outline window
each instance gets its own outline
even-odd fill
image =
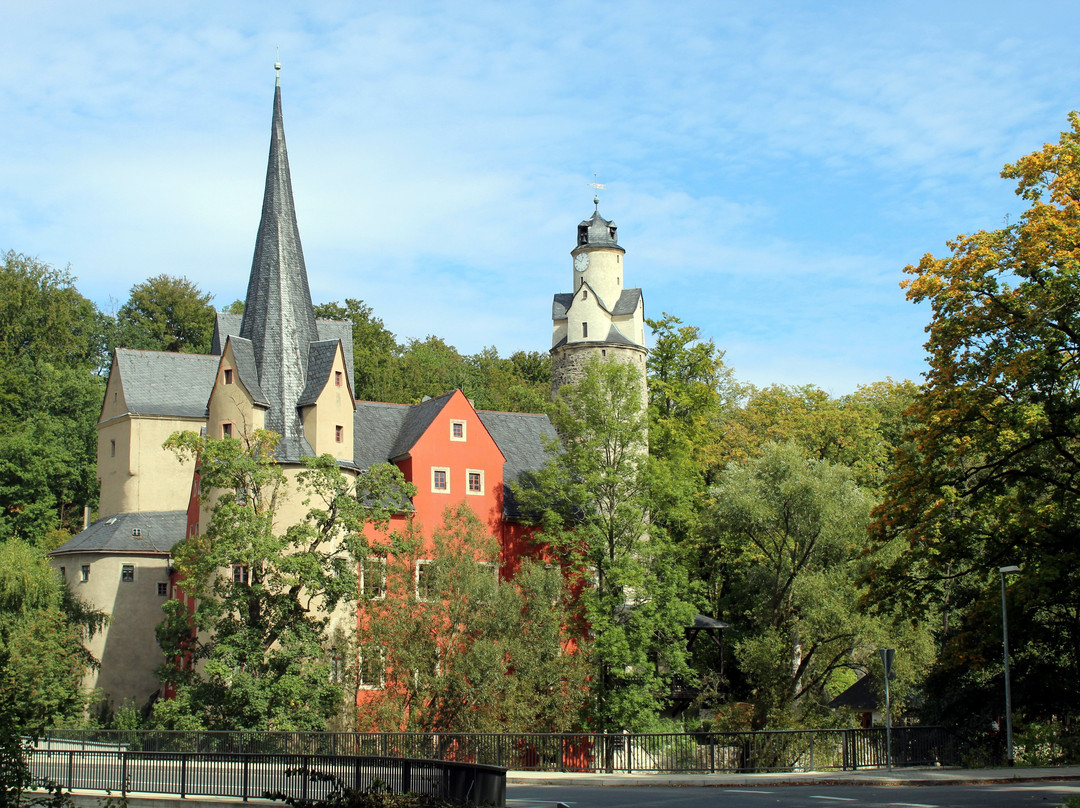
[[[329,681],[335,684],[340,684],[344,683],[344,662],[341,656],[336,655],[331,659]]]
[[[337,443],[342,443],[344,440],[344,425],[335,425],[335,439]]]
[[[588,338],[588,323],[582,323],[582,337]]]
[[[142,536],[140,528],[133,528],[132,531],[132,537],[138,538]]]
[[[434,563],[430,560],[423,559],[416,562],[415,575],[415,589],[417,598],[426,601],[431,599],[434,592],[434,581],[433,583]]]
[[[467,470],[467,484],[466,493],[470,495],[480,495],[484,493],[484,474],[483,470]]]
[[[158,582],[157,586],[157,590],[158,596],[163,597],[167,597],[168,593],[168,582]]]
[[[222,424],[221,428],[222,432],[222,438],[229,438],[233,437],[233,423],[227,422]]]
[[[587,289],[583,290],[582,299],[583,300],[587,300],[588,298],[588,293]]]
[[[343,386],[343,371],[335,371],[334,375],[335,381],[335,386]]]
[[[116,457],[116,440],[110,440],[110,457]]]
[[[134,565],[122,565],[121,572],[121,578],[122,582],[134,582],[135,572]]]
[[[451,430],[450,435],[450,439],[453,441],[466,441],[466,422],[463,420],[451,420],[450,425]]]
[[[80,582],[88,582],[90,575],[90,564],[86,564],[81,566],[80,571]]]
[[[449,469],[444,467],[432,467],[431,486],[432,492],[439,493],[449,493],[450,489],[449,482]]]
[[[66,568],[62,566],[59,568],[60,574],[62,579],[66,581]]]
[[[249,568],[244,565],[232,565],[233,583],[246,585],[249,584]]]
[[[225,368],[223,372],[224,378],[224,382],[227,386],[233,384],[233,369],[229,368]]]
[[[376,646],[361,647],[359,658],[358,687],[362,689],[379,689],[383,687],[385,682],[385,652],[383,648]]]
[[[362,595],[367,596],[374,600],[380,600],[386,598],[386,560],[378,557],[368,557],[361,563],[360,584],[360,591]]]

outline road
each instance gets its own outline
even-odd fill
[[[1011,808],[1015,806],[1058,806],[1066,797],[1080,795],[1080,783],[1028,782],[962,786],[836,786],[816,785],[753,787],[637,787],[510,784],[507,789],[507,808],[553,808],[559,802],[578,808],[687,808],[699,806],[723,808],[824,808],[845,806],[879,808]]]

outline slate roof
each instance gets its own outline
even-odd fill
[[[354,461],[359,468],[367,468],[377,463],[388,461],[399,433],[409,411],[410,405],[357,401],[354,417]]]
[[[54,556],[62,554],[99,552],[106,553],[167,553],[185,536],[187,521],[186,510],[149,512],[121,513],[94,522],[50,554]],[[135,530],[139,530],[139,536],[134,535]]]
[[[322,391],[327,385],[339,342],[327,340],[312,343],[309,347],[309,353],[307,365],[308,373],[305,388],[297,402],[297,406],[304,406],[314,404]]]
[[[398,458],[407,454],[425,432],[446,404],[456,391],[433,398],[416,405],[410,405],[388,459]]]
[[[128,410],[132,415],[155,415],[198,418],[205,418],[207,402],[217,370],[218,358],[211,356],[117,348],[111,373],[119,373]]]
[[[603,218],[598,211],[598,200],[594,199],[597,208],[591,217],[581,222],[578,229],[578,246],[600,246],[621,248],[617,243],[617,227],[614,222]]]
[[[255,248],[240,333],[253,343],[259,383],[270,403],[265,419],[265,427],[283,436],[276,455],[280,461],[297,462],[303,455],[302,449],[307,443],[296,406],[307,384],[308,346],[318,338],[294,204],[283,123],[280,85],[275,90],[271,137],[262,212]]]
[[[225,344],[229,336],[239,336],[242,319],[242,315],[221,312],[217,312],[211,350],[211,354],[219,356],[223,351]]]
[[[628,315],[634,313],[643,297],[641,288],[629,288],[622,291],[618,300],[610,312],[615,316]]]
[[[319,341],[335,341],[340,340],[342,344],[346,369],[350,390],[355,390],[353,355],[353,324],[349,321],[340,321],[324,319],[316,319],[316,324]]]
[[[553,300],[552,313],[553,320],[566,319],[568,311],[575,297],[574,293],[556,293]]]
[[[241,382],[256,404],[268,407],[270,404],[258,381],[258,373],[255,360],[254,348],[250,340],[237,336],[229,336],[229,343],[232,347],[237,373]]]
[[[511,483],[526,483],[529,473],[535,473],[544,467],[551,458],[546,444],[556,438],[555,429],[546,415],[487,411],[478,411],[478,416],[506,459],[503,469],[504,491],[503,506],[504,516],[515,519],[521,515],[519,506],[513,495]]]

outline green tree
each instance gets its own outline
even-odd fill
[[[149,279],[132,287],[129,298],[117,313],[118,339],[123,347],[139,349],[202,354],[209,353],[215,321],[215,312],[210,303],[212,295],[202,292],[195,283],[186,278],[178,278],[163,274]]]
[[[937,620],[943,638],[939,669],[943,681],[956,681],[963,671],[982,704],[1000,698],[1000,639],[998,566],[1017,564],[1024,571],[1011,582],[1024,626],[1014,634],[1016,705],[1026,716],[1080,716],[1080,698],[1074,688],[1046,687],[1047,682],[1080,681],[1080,491],[1076,483],[1080,465],[1080,199],[1080,114],[1074,112],[1059,140],[1003,169],[1002,176],[1017,181],[1017,193],[1030,204],[1016,222],[1000,229],[958,236],[943,259],[928,255],[906,270],[908,299],[929,304],[932,312],[926,346],[930,368],[911,414],[916,423],[911,443],[898,457],[873,529],[887,556],[872,580],[877,597],[902,604],[912,615]]]
[[[393,333],[388,330],[381,319],[375,316],[371,307],[357,299],[346,299],[344,307],[337,303],[325,303],[315,307],[316,317],[351,322],[353,327],[353,352],[355,379],[355,395],[357,399],[399,403],[397,377],[400,348]]]
[[[580,602],[592,635],[589,650],[593,665],[589,710],[592,727],[608,730],[640,730],[654,726],[675,677],[689,675],[683,632],[694,616],[685,570],[665,532],[649,520],[653,480],[647,448],[647,421],[643,404],[640,371],[628,364],[593,360],[578,383],[561,387],[551,417],[560,439],[553,461],[528,485],[517,490],[520,500],[537,514],[543,530],[538,538],[552,547],[569,569],[581,569],[586,582]]]
[[[28,734],[53,726],[75,723],[81,719],[88,695],[82,688],[82,678],[96,662],[85,649],[83,642],[104,625],[105,616],[89,608],[73,596],[40,550],[16,538],[0,543],[0,701],[3,705],[0,709],[6,720]]]
[[[79,294],[68,271],[55,269],[31,258],[11,252],[4,254],[0,274],[0,538],[19,534],[31,542],[41,542],[48,531],[78,529],[83,507],[96,505],[96,422],[104,389],[100,378],[105,344],[105,320],[89,300]]]
[[[716,541],[712,560],[724,581],[723,618],[740,628],[734,652],[747,690],[733,694],[754,702],[756,726],[789,726],[811,721],[824,704],[868,668],[876,647],[898,647],[904,671],[918,669],[917,660],[925,660],[926,647],[918,635],[884,615],[873,616],[861,607],[866,585],[861,583],[867,562],[863,552],[872,499],[856,485],[848,468],[808,457],[798,445],[791,443],[765,445],[760,456],[742,464],[729,464],[714,489]]]
[[[526,558],[512,580],[499,580],[499,547],[487,528],[466,505],[448,511],[428,546],[414,533],[385,547],[385,595],[363,602],[360,650],[361,667],[364,677],[385,677],[385,687],[372,691],[361,709],[360,725],[386,730],[502,732],[557,732],[575,730],[585,698],[585,656],[572,653],[577,625],[570,610],[571,596],[560,570]],[[422,557],[425,563],[419,585],[413,573]]]
[[[331,615],[340,604],[350,613],[356,597],[356,564],[368,554],[363,531],[366,522],[385,520],[405,489],[396,468],[379,466],[355,478],[344,474],[330,455],[315,458],[292,479],[274,459],[278,436],[258,430],[251,436],[215,440],[178,432],[165,444],[185,460],[198,458],[202,501],[211,505],[211,516],[203,534],[186,539],[173,549],[174,563],[185,593],[198,599],[198,609],[191,615],[180,600],[169,601],[159,636],[167,661],[162,677],[175,686],[177,698],[157,705],[154,718],[163,725],[181,728],[288,730],[320,730],[342,706],[343,688],[333,678],[329,648]],[[287,526],[275,523],[285,502],[302,502],[309,507],[303,520]]]

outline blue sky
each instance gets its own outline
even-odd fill
[[[1000,167],[1058,137],[1077,98],[1080,11],[1074,2],[619,2],[348,2],[22,3],[0,0],[3,78],[0,82],[0,250],[13,249],[71,269],[82,292],[106,308],[122,305],[132,285],[159,273],[188,276],[223,306],[244,295],[260,209],[271,113],[275,48],[280,46],[285,121],[299,221],[314,301],[363,298],[401,339],[437,334],[469,354],[491,344],[503,352],[549,348],[551,295],[569,289],[576,224],[592,212],[593,174],[604,184],[599,211],[619,225],[628,283],[644,288],[647,316],[670,312],[714,339],[741,381],[817,385],[837,395],[886,377],[919,378],[928,310],[904,301],[901,270],[959,233],[999,226],[1022,209]]]

